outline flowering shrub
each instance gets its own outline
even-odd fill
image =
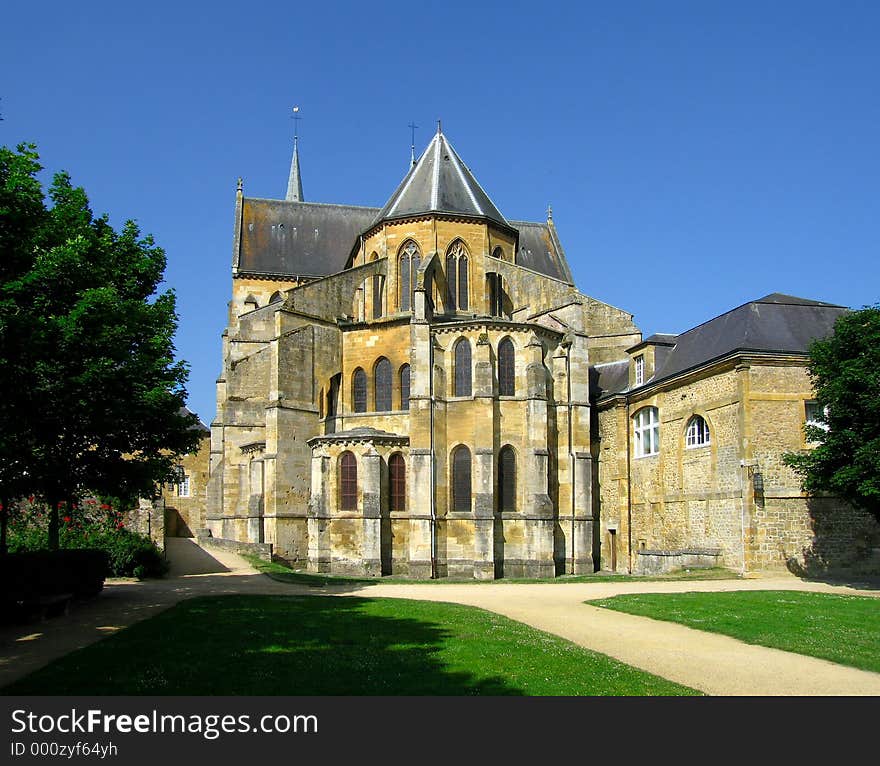
[[[63,549],[97,549],[105,551],[109,558],[107,576],[159,577],[168,571],[168,565],[161,551],[150,538],[125,527],[122,513],[114,508],[114,504],[91,498],[81,503],[59,504],[60,527],[59,532],[59,546]],[[32,496],[18,504],[9,521],[8,536],[8,548],[11,553],[40,550],[46,548],[49,513],[46,508]]]

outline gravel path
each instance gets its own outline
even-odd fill
[[[738,580],[554,584],[390,584],[314,587],[280,583],[258,573],[236,554],[203,550],[189,540],[169,540],[169,558],[173,561],[170,577],[157,581],[110,580],[96,600],[75,606],[70,615],[28,625],[0,628],[0,686],[6,685],[61,656],[193,596],[243,593],[287,595],[317,594],[404,598],[462,603],[491,610],[668,679],[714,695],[785,696],[880,695],[880,675],[792,653],[751,645],[720,635],[586,605],[585,601],[626,593],[755,590],[793,590],[880,596],[880,590],[866,591],[785,577]]]

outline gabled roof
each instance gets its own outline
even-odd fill
[[[654,376],[642,387],[649,386],[738,352],[773,353],[807,355],[810,344],[815,340],[830,335],[837,317],[849,310],[845,307],[781,294],[775,293],[747,303],[708,321],[677,336],[659,336],[665,339],[673,337],[676,344],[658,358]],[[625,386],[616,390],[604,388],[599,395],[625,392]],[[620,385],[624,378],[614,378],[613,383]]]
[[[446,138],[439,129],[419,159],[407,174],[395,192],[377,215],[374,223],[427,213],[442,213],[490,220],[509,228],[509,224],[482,188]]]

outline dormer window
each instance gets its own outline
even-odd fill
[[[639,355],[634,358],[634,385],[639,386],[643,385],[645,381],[645,362],[644,355]]]

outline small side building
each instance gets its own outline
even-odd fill
[[[629,348],[625,359],[592,366],[592,388],[598,423],[599,490],[595,516],[601,519],[598,541],[603,569],[651,573],[682,567],[719,565],[746,573],[789,569],[800,573],[856,567],[880,541],[880,528],[871,516],[833,498],[806,498],[798,477],[783,461],[783,454],[811,448],[804,435],[804,423],[822,418],[816,408],[807,366],[809,345],[814,339],[829,336],[844,307],[775,293],[740,306],[678,336],[656,334]]]

